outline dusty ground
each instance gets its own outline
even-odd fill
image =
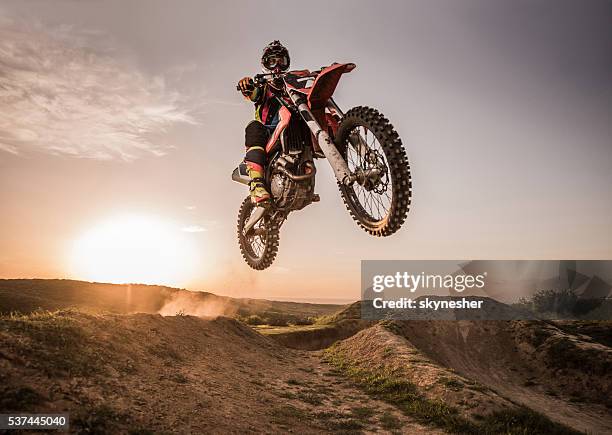
[[[584,327],[579,334],[566,325],[562,329],[552,323],[484,321],[413,321],[358,324],[351,337],[336,336],[347,331],[349,317],[336,320],[343,327],[298,327],[294,337],[289,329],[266,336],[233,319],[145,314],[90,314],[69,310],[65,311],[0,316],[0,411],[70,411],[73,431],[85,433],[440,433],[444,430],[465,433],[575,433],[571,429],[596,434],[612,433],[611,395],[612,381],[612,349],[602,343],[605,331],[597,327],[593,339]],[[295,344],[304,339],[307,348],[328,346],[328,329],[338,341],[327,350],[306,351],[287,348],[283,342]]]
[[[71,311],[57,314],[7,318],[1,320],[0,390],[1,410],[70,411],[74,430],[102,433],[151,433],[239,433],[256,432],[274,433],[367,432],[440,433],[434,429],[418,424],[391,405],[368,396],[322,361],[322,353],[291,350],[231,319],[223,318],[208,320],[187,316],[164,317],[157,315],[88,315]]]

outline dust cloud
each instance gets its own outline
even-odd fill
[[[234,315],[237,311],[237,307],[233,306],[228,300],[216,297],[203,297],[196,293],[181,293],[173,294],[169,299],[157,313],[163,316],[190,315],[200,317],[207,317],[230,316]]]

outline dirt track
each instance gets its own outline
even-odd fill
[[[0,355],[2,410],[70,410],[74,428],[104,432],[126,431],[133,427],[157,432],[198,433],[235,433],[256,432],[279,433],[310,433],[346,431],[387,432],[401,428],[404,433],[439,433],[433,429],[419,425],[390,405],[371,398],[353,386],[321,360],[321,353],[289,350],[234,320],[223,318],[208,320],[188,316],[166,317],[148,314],[94,316],[76,313],[66,313],[50,317],[2,320],[1,337],[3,348]],[[54,346],[56,341],[63,343],[64,351]]]
[[[439,422],[401,412],[398,403],[384,402],[366,394],[356,381],[334,365],[329,352],[292,350],[230,318],[205,319],[191,316],[164,317],[151,314],[93,315],[70,311],[0,318],[0,409],[4,411],[70,411],[74,429],[92,433],[125,432],[135,428],[144,431],[186,433],[287,433],[371,432],[384,433],[441,433]],[[484,416],[524,405],[577,430],[593,433],[612,433],[612,418],[609,413],[612,349],[587,338],[568,334],[553,326],[535,322],[412,322],[378,323],[334,344],[332,352],[341,353],[347,365],[372,370],[402,378],[400,384],[388,383],[394,395],[404,386],[413,387],[424,400],[452,407],[461,417],[477,424]]]

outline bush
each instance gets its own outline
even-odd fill
[[[245,323],[247,323],[249,325],[261,325],[265,323],[263,319],[260,316],[256,315],[251,315],[247,317],[246,316]]]
[[[572,312],[578,300],[577,296],[570,290],[557,291],[549,289],[550,290],[542,290],[534,294],[532,300],[534,311],[543,313],[548,312],[552,313],[567,314]]]
[[[266,323],[271,326],[288,326],[288,321],[286,318],[279,316],[271,316],[266,319],[267,321]]]
[[[291,322],[295,325],[311,325],[315,323],[315,318],[311,317],[297,317]]]

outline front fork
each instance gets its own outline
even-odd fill
[[[383,171],[379,166],[377,157],[368,152],[370,149],[367,142],[359,132],[351,132],[348,137],[348,139],[351,145],[357,152],[363,162],[367,162],[369,168],[364,170],[363,168],[357,167],[351,176],[360,184],[366,186],[376,184],[379,180],[380,175]],[[328,101],[328,108],[337,114],[340,118],[344,118],[344,114],[340,108],[331,97]]]
[[[361,157],[365,159],[368,148],[367,144],[365,140],[360,133],[351,133],[349,136],[349,141],[354,148],[359,153]],[[328,99],[328,107],[334,111],[340,118],[344,117],[344,114],[333,98]]]
[[[298,109],[302,117],[313,134],[318,143],[321,150],[327,159],[331,166],[335,176],[339,182],[345,185],[350,185],[356,180],[355,176],[351,174],[347,164],[345,160],[337,149],[328,133],[321,127],[308,107],[303,95],[294,91],[290,91],[289,96]]]

